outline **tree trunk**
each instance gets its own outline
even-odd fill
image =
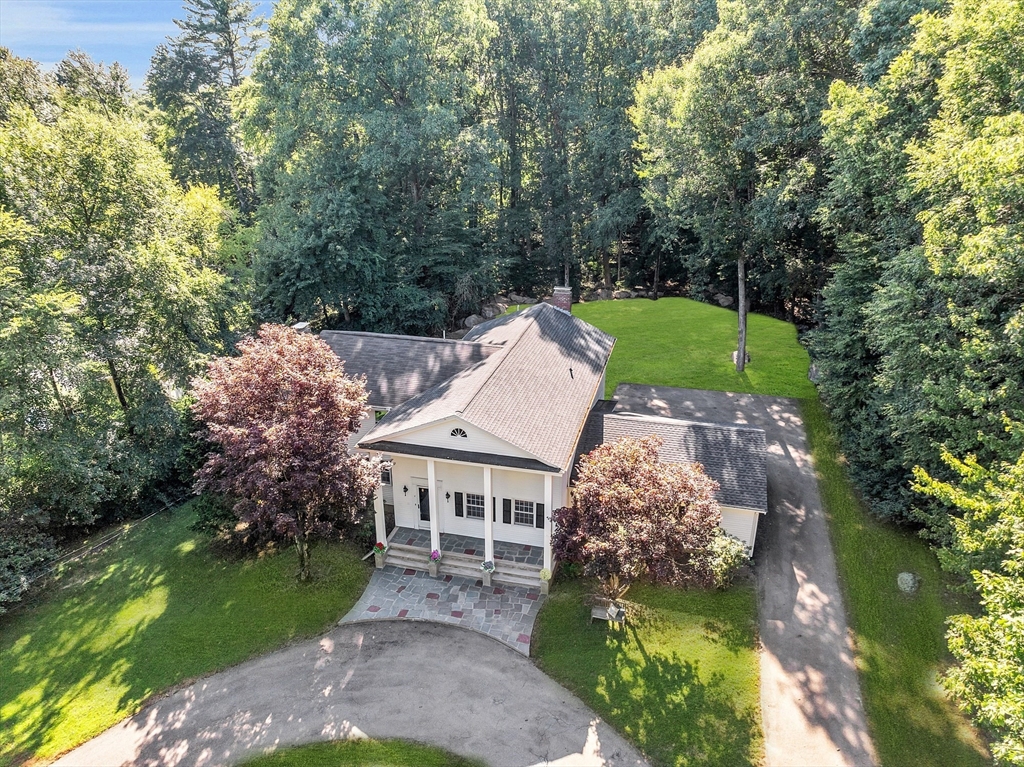
[[[108,358],[107,364],[110,375],[112,387],[114,392],[123,411],[127,414],[128,408],[128,403],[124,393],[121,381],[113,360]]]
[[[660,273],[661,252],[659,248],[657,255],[654,274],[654,279],[653,290],[650,297],[654,300],[657,300],[658,296]]]
[[[745,283],[745,257],[741,256],[737,261],[738,285],[738,339],[736,363],[737,372],[741,373],[745,370],[746,356],[746,336],[747,314]]]
[[[311,577],[309,547],[305,534],[300,525],[295,534],[296,545],[299,558],[299,567],[298,578],[300,582],[304,582],[309,581]]]

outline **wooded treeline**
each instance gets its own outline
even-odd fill
[[[959,697],[998,735],[997,755],[1007,763],[1024,762],[1024,705],[1019,694],[1024,664],[1024,599],[1012,589],[1024,561],[1022,334],[1024,291],[1024,3],[1019,0],[380,0],[279,0],[267,25],[244,0],[190,0],[176,36],[155,52],[143,93],[132,93],[122,68],[98,66],[78,51],[45,76],[34,64],[0,52],[0,344],[0,603],[20,593],[20,576],[45,557],[46,538],[130,512],[159,489],[181,484],[174,467],[190,463],[181,393],[186,379],[260,320],[312,322],[313,326],[440,334],[497,291],[540,293],[566,281],[579,293],[597,286],[645,286],[670,278],[681,293],[701,300],[738,293],[737,266],[743,265],[751,308],[793,320],[806,332],[822,394],[841,437],[851,474],[874,513],[927,534],[946,566],[985,595],[990,622],[951,636],[953,649],[972,674],[950,679]]]

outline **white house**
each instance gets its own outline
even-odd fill
[[[320,336],[344,362],[346,373],[366,376],[371,413],[352,440],[352,447],[385,457],[393,465],[375,499],[377,538],[389,541],[388,564],[426,570],[430,550],[442,552],[441,572],[480,577],[480,563],[487,559],[495,563],[494,581],[537,586],[541,568],[552,568],[550,511],[567,504],[575,461],[586,446],[629,434],[670,433],[661,456],[666,460],[699,460],[722,485],[720,502],[741,512],[737,520],[723,516],[723,526],[752,549],[757,516],[766,510],[762,432],[758,451],[755,429],[692,424],[615,412],[613,403],[604,402],[605,372],[616,339],[549,303],[540,305],[478,325],[462,341],[357,332],[323,331]],[[732,445],[750,455],[730,465],[730,475],[717,476],[702,451],[716,440],[704,438],[717,430],[744,437]],[[743,486],[739,494],[725,480]]]

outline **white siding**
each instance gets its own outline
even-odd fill
[[[450,449],[527,458],[534,458],[531,454],[523,450],[457,418],[452,418],[420,429],[389,437],[388,441]],[[451,433],[454,428],[462,428],[467,434],[466,438],[452,437]]]
[[[438,487],[439,523],[440,531],[482,538],[484,534],[483,520],[455,516],[455,492],[483,494],[484,467],[480,465],[456,464],[437,460],[435,466]],[[492,468],[492,490],[496,503],[496,520],[494,524],[494,540],[542,546],[544,530],[502,522],[502,498],[544,503],[544,486],[543,475],[504,469]],[[420,526],[417,487],[427,487],[427,459],[393,456],[392,483],[396,522],[398,526],[415,528]],[[561,504],[558,497],[561,485],[556,477],[553,489],[555,507]],[[451,493],[451,499],[445,499],[445,493]],[[551,509],[545,509],[545,514],[549,516]],[[487,513],[492,509],[488,500]],[[408,493],[403,493],[403,487],[408,487]]]
[[[760,514],[752,510],[722,506],[721,510],[722,516],[720,527],[728,533],[743,542],[746,546],[749,554],[753,553],[757,525]]]
[[[370,410],[368,416],[363,418],[357,431],[353,432],[349,437],[348,442],[348,448],[350,452],[355,450],[357,444],[370,430],[375,424],[375,418],[373,410]]]

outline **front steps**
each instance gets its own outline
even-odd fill
[[[540,567],[495,559],[495,570],[492,574],[492,583],[496,583],[534,589],[540,589]],[[385,564],[397,567],[417,570],[425,572],[429,571],[429,552],[424,549],[406,545],[391,543],[385,557]],[[482,558],[448,552],[444,552],[439,567],[439,574],[457,576],[480,581],[483,574],[480,568]]]

